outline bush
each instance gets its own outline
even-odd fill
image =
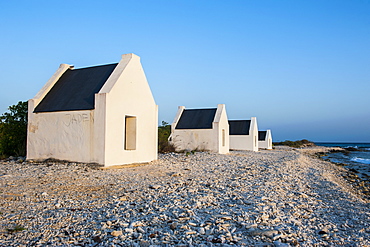
[[[162,121],[162,125],[158,127],[158,152],[162,153],[173,152],[175,151],[175,147],[170,142],[169,144],[168,139],[171,133],[171,125],[168,123],[164,121]]]
[[[274,145],[281,145],[297,148],[308,146],[314,146],[314,143],[305,139],[300,140],[294,141],[287,140],[283,142],[275,142]]]
[[[27,102],[19,101],[17,105],[13,105],[8,108],[9,112],[4,113],[0,118],[0,156],[4,157],[9,156],[26,156],[27,126],[27,120],[28,106]]]

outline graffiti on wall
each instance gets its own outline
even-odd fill
[[[37,157],[58,157],[59,159],[74,160],[77,158],[80,160],[88,160],[90,157],[91,132],[93,117],[89,112],[75,113],[71,112],[69,113],[37,114],[35,114],[29,125],[30,134],[35,136],[29,142],[31,153],[37,154]]]
[[[89,122],[90,120],[90,114],[85,113],[79,114],[71,114],[67,113],[69,114],[65,114],[63,118],[63,123],[67,126],[73,125],[80,124],[84,122]]]

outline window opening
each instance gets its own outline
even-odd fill
[[[127,150],[136,150],[136,140],[137,124],[136,117],[130,116],[125,116],[125,142],[124,149]]]
[[[255,145],[253,146],[257,147],[257,137],[256,135],[254,139],[256,140],[254,141]]]

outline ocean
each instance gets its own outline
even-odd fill
[[[345,164],[345,166],[358,174],[362,178],[368,180],[370,179],[370,143],[333,143],[315,142],[315,144],[319,146],[332,147],[339,147],[346,148],[348,152],[329,152],[326,156],[322,157],[323,159],[331,161],[331,162]]]

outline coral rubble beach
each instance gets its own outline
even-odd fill
[[[38,163],[7,161],[0,162],[1,207],[0,216],[0,246],[181,246],[370,246],[370,205],[368,200],[343,177],[348,172],[341,167],[314,157],[310,154],[329,150],[323,147],[296,149],[278,146],[275,150],[255,152],[245,151],[233,151],[226,155],[203,152],[188,155],[177,153],[161,154],[156,162],[118,169],[102,169],[92,165],[63,162],[50,162]]]

